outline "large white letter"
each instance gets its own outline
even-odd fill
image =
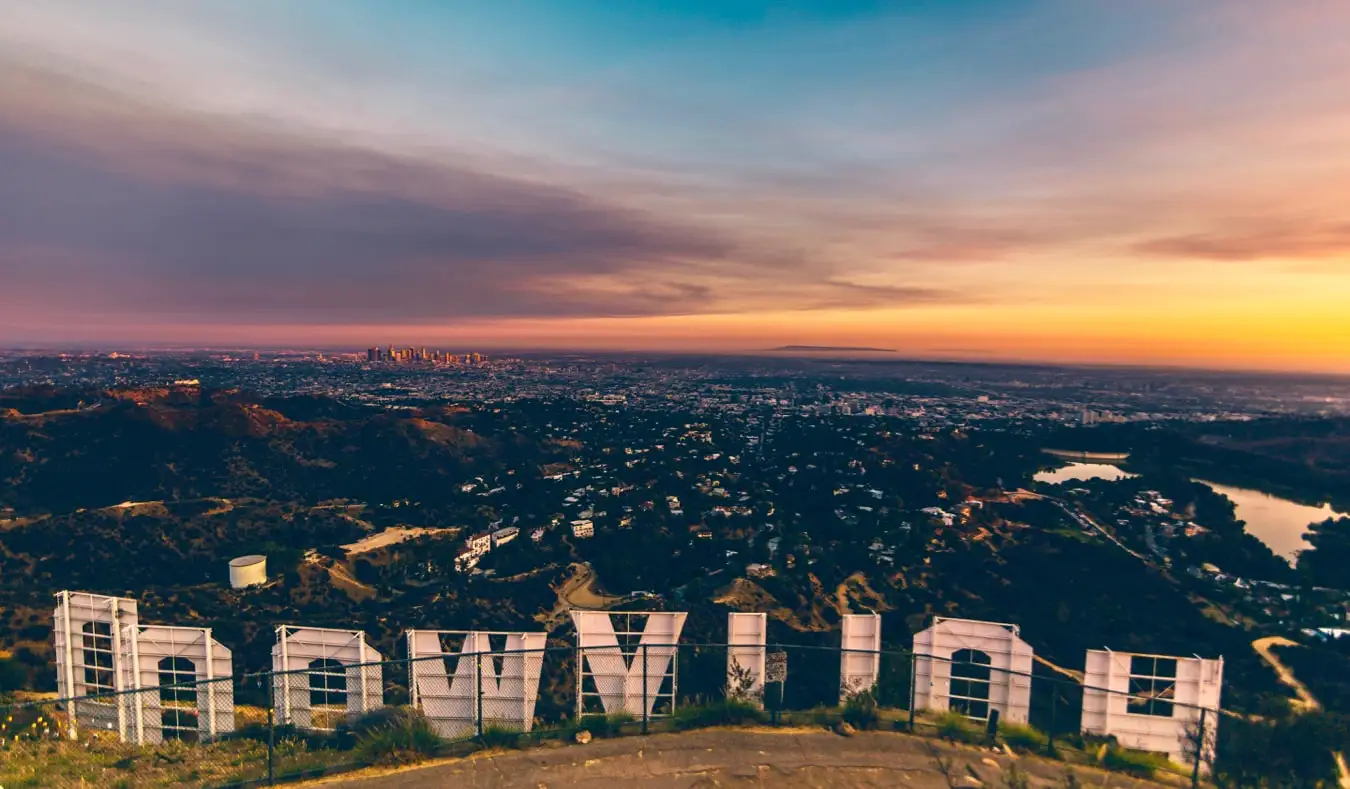
[[[121,665],[123,652],[121,641],[123,628],[138,624],[136,600],[79,592],[63,591],[56,594],[57,604],[54,613],[54,623],[58,692],[62,698],[73,699],[90,695],[109,694],[123,690],[124,670]],[[126,741],[128,720],[125,707],[110,696],[102,699],[67,702],[73,707],[69,728],[71,738],[77,738],[79,726],[116,731]]]
[[[480,710],[479,694],[481,689],[481,713],[484,727],[497,726],[522,731],[531,731],[539,688],[546,637],[545,633],[493,633],[477,631],[407,631],[407,639],[410,662],[410,687],[413,705],[422,711],[440,734],[448,738],[463,737],[476,731]],[[493,637],[505,639],[504,649],[494,651],[490,645]],[[448,642],[462,640],[461,648],[458,653]],[[453,674],[448,670],[451,660],[454,664]]]
[[[855,615],[844,615],[842,624],[840,694],[841,704],[850,696],[873,689],[879,680],[881,639],[881,619],[879,614]]]
[[[1123,747],[1167,754],[1174,762],[1183,763],[1193,756],[1187,753],[1191,732],[1205,710],[1206,731],[1202,749],[1206,765],[1213,755],[1216,740],[1223,670],[1223,658],[1215,660],[1114,652],[1107,650],[1088,650],[1084,680],[1082,727],[1084,733],[1115,737]]]
[[[639,717],[652,715],[659,697],[669,699],[671,712],[674,708],[677,643],[687,616],[684,612],[625,612],[612,615],[608,612],[571,611],[578,638],[578,678],[577,713],[579,718],[584,712],[583,702],[585,696],[598,696],[606,714],[625,712]],[[631,629],[631,617],[647,617],[644,628],[640,633]],[[583,692],[584,677],[591,677],[597,691],[593,694]],[[672,682],[671,692],[662,695],[661,688],[668,674]],[[611,616],[623,618],[623,629],[616,630]],[[631,645],[630,638],[640,636],[639,644]]]
[[[136,691],[121,698],[129,711],[128,741],[143,745],[160,743],[165,739],[209,740],[234,730],[232,660],[231,651],[213,639],[208,628],[154,626],[125,626],[122,640],[122,664],[126,673],[124,687]]]
[[[1030,706],[1030,679],[1034,657],[1032,647],[1021,639],[1016,625],[970,620],[935,617],[932,626],[914,636],[915,670],[915,708],[942,711],[950,709],[972,718],[987,721],[991,710],[998,710],[1002,721],[1024,723],[1028,721]]]
[[[277,642],[272,649],[274,697],[278,724],[292,724],[303,729],[332,730],[341,721],[383,706],[382,672],[380,665],[367,665],[383,661],[381,654],[367,644],[364,632],[282,625],[277,627]]]
[[[767,618],[765,613],[733,613],[728,613],[727,696],[762,704],[766,660]]]

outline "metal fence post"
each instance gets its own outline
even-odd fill
[[[482,660],[481,652],[476,655],[475,665],[476,669],[476,704],[477,734],[480,740],[483,738],[484,731],[483,712]]]
[[[275,769],[274,765],[275,745],[275,721],[274,716],[276,685],[276,675],[269,675],[263,681],[268,683],[267,703],[268,738],[267,745],[267,784],[271,787],[275,782]]]
[[[917,656],[912,653],[910,657],[911,664],[908,709],[908,732],[912,734],[915,729],[915,709],[917,677]]]
[[[1194,743],[1195,750],[1192,777],[1192,789],[1198,789],[1200,780],[1200,774],[1201,764],[1205,748],[1206,730],[1206,720],[1207,708],[1202,707],[1199,720],[1197,736]]]
[[[649,732],[648,676],[648,645],[641,644],[642,658],[642,734],[646,736]],[[678,649],[675,658],[678,661]]]
[[[1047,755],[1052,755],[1056,752],[1054,742],[1057,731],[1057,711],[1060,689],[1060,685],[1057,679],[1052,685],[1053,689],[1051,702],[1050,723],[1047,740]]]

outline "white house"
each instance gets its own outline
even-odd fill
[[[491,534],[487,533],[480,533],[469,537],[466,541],[466,547],[476,558],[489,553],[493,546],[493,540]]]

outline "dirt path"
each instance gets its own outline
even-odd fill
[[[622,596],[606,595],[596,590],[597,578],[593,570],[581,564],[580,570],[564,587],[564,592],[559,596],[570,607],[586,609],[597,609],[606,608],[624,600]]]
[[[1320,709],[1321,705],[1304,684],[1296,678],[1292,671],[1278,659],[1271,649],[1275,646],[1299,646],[1296,642],[1286,638],[1277,636],[1273,636],[1258,639],[1252,643],[1254,649],[1262,659],[1266,661],[1278,675],[1280,682],[1293,690],[1297,697],[1296,704],[1304,710],[1313,711]]]
[[[353,576],[345,564],[341,562],[335,562],[327,568],[333,585],[344,592],[350,597],[357,602],[376,596],[377,590],[372,587],[362,583]]]
[[[624,600],[625,598],[601,594],[595,590],[596,579],[594,571],[584,564],[575,563],[571,565],[572,575],[563,582],[557,590],[557,602],[552,610],[538,614],[534,619],[551,627],[566,620],[568,611],[574,608],[593,610],[604,609]]]
[[[1274,653],[1271,649],[1276,646],[1300,646],[1295,642],[1285,637],[1273,636],[1258,639],[1252,643],[1253,648],[1263,660],[1267,662],[1276,673],[1281,683],[1294,690],[1297,697],[1295,705],[1303,711],[1315,711],[1321,709],[1321,704],[1310,691]],[[1339,782],[1342,789],[1350,789],[1350,767],[1343,753],[1335,753],[1334,757],[1338,766]]]
[[[502,787],[611,789],[617,785],[685,789],[744,786],[845,789],[904,786],[914,789],[1006,786],[1014,763],[1026,789],[1063,788],[1066,774],[1074,772],[1078,785],[1098,789],[1152,789],[1159,784],[1025,756],[1014,760],[1006,755],[894,733],[867,732],[848,738],[817,730],[723,729],[597,741],[584,745],[566,745],[515,752],[498,752],[390,773],[330,779],[317,783],[339,789],[426,789],[449,786],[488,788]]]
[[[434,527],[388,527],[380,531],[370,534],[355,542],[341,546],[348,554],[352,556],[426,536],[451,535],[458,533],[461,529],[453,527],[444,528]],[[360,524],[370,525],[347,516],[343,516]]]
[[[214,498],[206,500],[214,501],[217,505],[215,508],[202,513],[202,517],[210,517],[229,513],[235,508],[235,504],[228,498]]]

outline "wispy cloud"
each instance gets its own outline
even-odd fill
[[[1137,244],[1136,249],[1142,253],[1177,258],[1196,258],[1225,261],[1276,260],[1292,260],[1350,255],[1350,220],[1335,222],[1318,221],[1306,222],[1281,222],[1268,219],[1234,218],[1225,223],[1225,228],[1211,232],[1162,237]]]
[[[622,206],[571,187],[487,172],[466,161],[396,156],[317,135],[304,137],[266,123],[185,113],[49,73],[11,68],[0,80],[0,105],[16,110],[0,119],[0,260],[10,285],[0,300],[41,299],[55,307],[86,308],[124,299],[142,314],[185,309],[202,315],[281,314],[312,321],[412,321],[487,316],[620,316],[732,311],[770,304],[778,309],[938,297],[937,290],[872,291],[833,281],[806,256],[776,256],[771,249],[747,248],[722,229]]]
[[[1350,276],[1326,264],[1350,253],[1350,55],[1343,42],[1350,6],[1334,0],[1282,4],[1245,0],[1217,4],[1033,2],[856,7],[822,2],[811,15],[769,14],[736,20],[622,4],[547,18],[521,18],[501,4],[427,4],[398,15],[380,3],[314,3],[297,10],[266,3],[127,3],[111,8],[57,0],[0,7],[0,311],[66,325],[97,315],[101,323],[302,325],[325,331],[342,324],[448,325],[455,321],[536,326],[527,319],[698,317],[648,323],[691,327],[742,314],[843,321],[842,314],[900,309],[936,334],[959,330],[951,309],[1026,309],[1030,322],[1068,304],[1091,311],[1129,298],[1164,309],[1203,297],[1208,309],[1244,316],[1254,304],[1305,303],[1309,277],[1327,301],[1350,291]],[[934,339],[941,347],[994,346],[993,338]],[[1222,289],[1212,279],[1209,261],[1228,261]]]

